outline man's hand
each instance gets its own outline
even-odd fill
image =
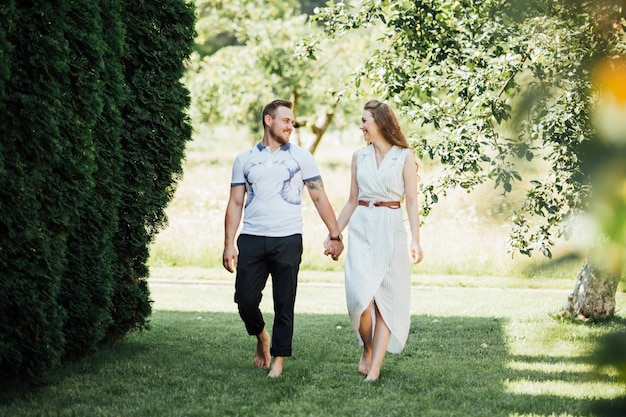
[[[238,255],[237,251],[234,246],[228,246],[224,248],[223,257],[223,265],[225,269],[232,273],[234,272],[238,263]]]
[[[329,235],[324,242],[324,246],[325,250],[323,254],[331,256],[333,260],[337,261],[344,248],[343,242],[339,241],[330,239]]]

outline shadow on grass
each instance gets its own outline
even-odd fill
[[[589,415],[589,402],[569,396],[567,392],[556,394],[535,393],[521,394],[512,389],[516,381],[528,381],[532,383],[574,384],[584,381],[615,382],[611,378],[589,372],[550,371],[541,370],[560,363],[589,364],[587,358],[516,356],[509,353],[505,319],[497,318],[414,316],[406,349],[399,355],[387,354],[380,381],[366,384],[356,369],[360,351],[345,315],[297,315],[294,339],[294,356],[286,361],[283,376],[275,380],[266,378],[267,371],[251,366],[256,339],[247,336],[237,314],[223,313],[155,311],[151,331],[131,335],[116,347],[103,350],[82,361],[69,363],[53,375],[45,386],[28,389],[18,387],[3,393],[0,415],[5,416],[250,416],[449,416]]]
[[[580,253],[570,252],[562,255],[551,258],[540,258],[541,260],[530,263],[530,262],[521,269],[521,274],[525,277],[531,278],[537,276],[561,277],[571,281],[575,276],[575,272],[573,277],[571,271],[578,271],[583,264],[585,259]]]

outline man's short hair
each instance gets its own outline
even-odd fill
[[[290,109],[294,108],[293,107],[293,103],[291,101],[279,99],[277,99],[267,104],[263,110],[262,117],[262,125],[265,129],[265,124],[264,120],[266,115],[270,115],[273,116],[279,107],[286,107]]]

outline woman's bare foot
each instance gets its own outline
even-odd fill
[[[257,337],[257,346],[254,359],[254,366],[261,368],[269,368],[271,360],[270,351],[270,336],[268,332],[264,329]]]
[[[367,376],[370,370],[371,362],[371,350],[367,349],[364,348],[361,358],[359,362],[358,369],[359,372],[364,375]]]
[[[375,381],[379,379],[380,373],[379,371],[370,370],[370,372],[366,375],[365,382],[370,382]]]
[[[269,374],[268,372],[268,377],[273,378],[279,377],[282,374],[283,366],[284,361],[285,357],[274,357],[274,361],[273,362]]]

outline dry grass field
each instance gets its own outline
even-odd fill
[[[562,278],[573,282],[582,260],[582,254],[572,242],[557,241],[552,261],[538,254],[530,258],[517,254],[513,256],[505,250],[510,214],[506,209],[515,202],[515,197],[504,198],[490,185],[486,185],[471,194],[461,191],[456,191],[441,199],[429,216],[423,219],[421,232],[425,258],[421,264],[414,267],[414,273],[430,275],[457,275],[532,278]],[[252,145],[243,131],[223,127],[198,131],[187,149],[184,176],[178,186],[175,197],[167,210],[169,224],[157,237],[151,249],[150,267],[221,268],[224,212],[228,198],[232,161],[237,154]],[[320,167],[326,190],[337,214],[347,199],[352,151],[363,145],[361,132],[356,126],[353,131],[330,135],[324,138],[315,155]],[[304,231],[305,247],[302,270],[341,271],[343,262],[334,262],[322,254],[322,242],[327,232],[310,200],[305,197],[304,212]],[[437,174],[437,168],[431,161],[422,161],[420,165],[420,178],[425,181]]]

